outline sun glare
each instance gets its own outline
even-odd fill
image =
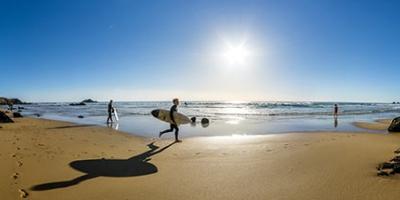
[[[225,52],[223,55],[224,58],[227,63],[231,65],[242,65],[246,64],[247,59],[249,55],[249,52],[247,48],[242,44],[237,46],[229,45],[225,51]]]

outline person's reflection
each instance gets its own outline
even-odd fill
[[[338,118],[336,115],[334,118],[334,127],[337,128],[338,126]]]
[[[119,123],[114,123],[116,124],[112,123],[107,123],[107,127],[110,128],[117,130],[119,130]]]

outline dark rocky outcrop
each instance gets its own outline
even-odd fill
[[[91,99],[86,99],[81,102],[82,103],[96,103],[98,102]]]
[[[10,98],[0,97],[0,105],[17,104],[26,104],[26,103],[17,98]]]
[[[80,115],[79,114],[78,118],[84,118],[84,116]]]
[[[193,117],[189,119],[193,122],[191,123],[194,123],[196,122],[196,117]]]
[[[0,123],[13,123],[14,121],[3,112],[0,111]]]
[[[86,104],[82,102],[78,103],[72,103],[68,104],[71,106],[85,106]]]
[[[17,112],[14,112],[13,115],[14,118],[22,118],[23,117],[21,113]]]
[[[400,132],[400,117],[396,117],[398,118],[393,119],[388,129],[389,132]]]

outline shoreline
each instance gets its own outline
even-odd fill
[[[320,113],[330,113],[332,108],[332,104],[317,102],[266,102],[268,101],[235,103],[225,102],[209,102],[205,101],[195,102],[188,101],[188,105],[181,105],[179,111],[189,117],[196,116],[199,122],[203,118],[207,118],[212,122],[207,128],[203,128],[199,123],[195,126],[188,125],[181,127],[181,133],[187,132],[192,136],[227,135],[235,134],[260,135],[267,133],[283,133],[299,131],[303,132],[328,131],[350,132],[357,131],[365,131],[351,124],[355,121],[364,121],[373,120],[381,118],[391,118],[396,116],[398,108],[390,104],[345,103],[342,106],[343,115],[340,115],[337,121],[330,115]],[[105,127],[107,110],[105,101],[100,103],[92,103],[85,106],[71,106],[66,103],[35,104],[26,106],[21,110],[23,115],[28,116],[40,115],[43,118],[66,121],[75,123],[86,124],[98,124]],[[162,130],[168,129],[169,125],[161,122],[150,115],[151,109],[160,108],[169,109],[171,102],[114,102],[120,117],[119,130],[147,137],[152,137]]]
[[[5,178],[0,181],[0,195],[6,199],[21,199],[20,189],[28,193],[28,199],[144,199],[305,199],[399,199],[400,195],[396,190],[400,185],[398,175],[386,178],[376,176],[376,167],[379,163],[389,159],[400,145],[400,136],[395,134],[370,134],[326,132],[312,133],[294,133],[248,136],[186,137],[182,143],[172,143],[172,139],[157,139],[145,138],[99,126],[88,126],[59,121],[28,118],[17,119],[15,124],[1,124],[0,157],[5,164],[1,166],[0,174]]]
[[[242,121],[237,124],[232,124],[221,121],[213,121],[207,128],[203,128],[199,122],[194,126],[192,125],[184,125],[180,127],[180,135],[182,138],[222,136],[243,135],[266,135],[292,133],[308,133],[323,132],[352,133],[354,132],[363,133],[367,132],[377,134],[386,133],[386,131],[370,129],[357,125],[357,123],[350,119],[339,119],[339,128],[333,127],[334,123],[330,119],[297,119],[263,121],[263,120],[258,121],[246,120]],[[113,123],[111,127],[104,123],[100,123],[97,121],[84,121],[87,119],[65,119],[42,117],[36,117],[28,116],[35,119],[41,119],[59,121],[84,125],[94,125],[100,127],[109,128],[129,134],[146,138],[158,138],[159,131],[169,128],[168,124],[164,122],[161,122],[149,116],[136,118],[122,118],[119,122]],[[308,120],[306,127],[302,127],[301,121]],[[315,123],[323,123],[319,125]],[[313,128],[309,127],[316,126]]]

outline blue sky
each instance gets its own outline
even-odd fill
[[[400,27],[398,23],[400,16],[398,1],[330,1],[326,0],[264,1],[141,1],[117,0],[109,1],[95,0],[74,1],[70,0],[28,1],[0,0],[0,70],[2,81],[0,85],[0,96],[18,97],[28,101],[76,101],[85,98],[127,100],[168,100],[176,96],[186,100],[265,100],[366,101],[383,102],[400,101],[400,85],[397,81],[400,73]],[[247,52],[242,63],[227,62],[233,59],[224,57],[230,46],[242,46]]]

